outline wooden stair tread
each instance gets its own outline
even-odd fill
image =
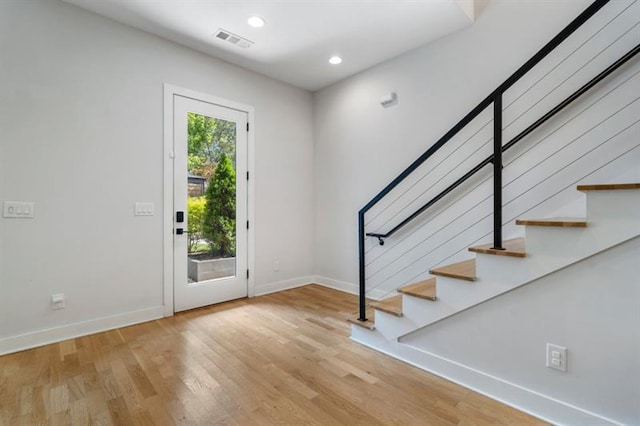
[[[402,310],[402,295],[397,295],[383,300],[370,303],[369,307],[370,306],[377,310],[394,315],[399,317],[403,315]]]
[[[536,219],[520,219],[516,220],[516,225],[536,226],[559,227],[580,227],[582,228],[587,226],[586,218],[577,218],[559,217],[554,218]]]
[[[398,289],[398,292],[416,297],[425,299],[433,301],[437,300],[436,293],[436,278],[430,278],[423,281],[408,285],[402,287]]]
[[[578,191],[582,191],[605,190],[621,190],[636,189],[640,189],[640,183],[622,183],[618,184],[606,184],[584,185],[578,185],[577,188]]]
[[[440,267],[428,271],[432,274],[451,278],[455,278],[470,281],[476,281],[475,270],[475,259],[471,259]]]
[[[374,317],[374,308],[367,308],[366,313],[367,321],[363,322],[358,320],[360,314],[356,313],[346,318],[346,320],[350,323],[369,330],[375,330],[375,323],[373,319]]]
[[[507,240],[503,241],[502,245],[504,250],[492,249],[493,244],[489,244],[478,246],[470,247],[468,250],[472,252],[513,257],[526,257],[525,246],[525,242],[524,238],[517,238],[515,239]]]

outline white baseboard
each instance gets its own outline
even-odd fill
[[[164,306],[153,307],[75,323],[47,329],[35,331],[14,336],[6,337],[0,339],[0,355],[12,353],[65,340],[136,324],[162,318],[164,315]]]
[[[618,422],[591,412],[491,375],[476,369],[425,351],[397,342],[390,347],[381,348],[352,337],[352,340],[397,359],[458,384],[464,387],[539,418],[552,424],[565,425],[590,424],[605,425],[622,425]]]
[[[326,287],[342,291],[349,293],[359,295],[359,287],[357,284],[341,281],[326,277],[322,276],[314,276],[315,283]],[[367,298],[378,300],[391,295],[387,292],[376,289],[367,292]]]
[[[314,283],[314,276],[304,276],[291,279],[280,281],[270,283],[262,285],[256,285],[254,291],[254,296],[259,296],[281,291],[295,288]]]
[[[360,287],[356,284],[316,275],[317,276],[305,276],[256,286],[254,295],[258,296],[295,288],[310,284],[317,284],[329,288],[357,295]],[[382,291],[378,291],[374,290],[367,293],[367,297],[373,299],[381,299],[389,294]]]
[[[0,355],[8,354],[74,338],[162,318],[165,316],[165,306],[160,306],[148,308],[80,322],[26,333],[14,336],[0,338]],[[299,287],[310,284],[318,284],[330,288],[358,295],[358,285],[319,276],[304,276],[257,286],[255,290],[255,296],[263,295]],[[367,296],[375,298],[376,294]]]
[[[314,283],[321,285],[325,287],[337,290],[352,294],[358,294],[358,286],[352,283],[341,281],[326,277],[322,276],[314,276]]]

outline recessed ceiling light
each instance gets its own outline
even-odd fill
[[[265,23],[264,19],[258,16],[251,16],[247,21],[250,26],[257,28],[263,27],[265,24]]]
[[[338,56],[333,56],[329,59],[329,63],[333,65],[337,65],[341,63],[342,62],[342,58]]]

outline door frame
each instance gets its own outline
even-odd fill
[[[173,144],[174,96],[180,96],[237,110],[246,113],[249,126],[247,142],[247,168],[250,174],[247,189],[247,215],[250,225],[248,231],[247,252],[247,266],[250,272],[247,282],[247,289],[248,297],[253,297],[255,292],[255,211],[254,207],[255,181],[255,157],[254,118],[255,112],[254,107],[204,93],[165,83],[164,87],[163,140],[163,289],[164,316],[172,316],[174,312],[174,269],[173,230],[174,226],[173,209],[174,159]]]

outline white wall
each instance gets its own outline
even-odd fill
[[[622,424],[635,425],[640,423],[640,332],[640,313],[637,305],[640,295],[637,260],[640,256],[640,238],[636,238],[520,288],[402,338],[402,342],[447,360],[452,363],[487,375],[487,381],[497,378],[508,383],[544,395],[549,398]],[[568,372],[564,373],[544,367],[546,342],[568,348]],[[506,398],[511,403],[519,404],[518,397]],[[572,424],[555,418],[555,423]]]
[[[97,319],[110,318],[113,326],[125,317],[138,321],[157,314],[163,302],[162,212],[163,83],[169,83],[255,107],[255,199],[255,293],[278,287],[272,283],[306,277],[313,273],[313,171],[312,94],[239,68],[57,1],[0,2],[0,200],[35,201],[35,220],[0,220],[0,339],[80,323],[87,325],[74,330],[90,331],[92,326],[109,323]],[[157,215],[148,218],[132,216],[135,201],[154,202]],[[65,310],[51,311],[49,303],[51,293],[65,293],[69,302]],[[280,272],[272,272],[272,260],[280,260]]]
[[[491,1],[473,26],[315,93],[316,272],[325,282],[336,282],[354,290],[358,281],[357,211],[387,184],[592,2],[586,1],[567,2],[499,1]],[[550,398],[622,422],[637,424],[638,374],[638,298],[636,254],[620,257],[620,250],[639,250],[637,241],[529,285],[420,331],[402,341],[432,352],[436,361],[457,366],[459,362],[480,375],[511,382]],[[583,195],[575,190],[575,183],[636,182],[640,181],[640,62],[636,59],[505,155],[504,185],[506,236],[517,235],[514,219],[560,215],[585,215]],[[465,187],[435,208],[435,213],[388,239],[382,248],[367,240],[367,284],[370,297],[388,294],[401,285],[424,276],[432,266],[474,256],[466,250],[471,244],[491,240],[492,183],[488,173],[478,175],[485,180],[478,188]],[[568,40],[569,49],[544,61],[539,70],[505,97],[505,105],[514,101],[514,108],[505,112],[506,137],[512,137],[526,125],[516,117],[538,101],[526,89],[545,73],[551,72],[538,86],[559,88],[523,116],[540,115],[636,44],[639,36],[639,2],[610,2],[601,16],[614,23],[601,32],[602,20],[592,21],[583,28],[587,33]],[[492,121],[485,113],[457,141],[471,140],[457,152],[455,143],[442,149],[419,173],[427,177],[415,187],[433,184],[443,177],[440,189],[452,178],[445,174],[467,161],[460,175],[490,153],[481,143],[492,140]],[[559,376],[544,367],[544,342],[568,346],[570,353],[570,375]],[[397,212],[374,207],[369,232]],[[384,109],[378,104],[381,96],[396,90],[400,100],[396,107]],[[505,402],[517,405],[519,396],[504,394]],[[607,46],[612,47],[592,60],[589,54]],[[565,81],[575,64],[586,66]],[[607,366],[606,351],[615,359],[616,366]],[[599,395],[614,386],[617,390],[605,399]],[[586,50],[570,53],[585,41]],[[478,147],[475,159],[463,159]],[[615,18],[628,5],[632,9]],[[612,269],[620,273],[609,279]]]
[[[316,273],[328,281],[342,282],[345,287],[355,288],[358,279],[357,212],[378,192],[592,2],[586,1],[558,2],[513,1],[491,1],[472,27],[444,38],[315,93]],[[622,173],[640,179],[640,160],[637,92],[640,85],[637,72],[640,68],[637,60],[578,104],[574,109],[561,114],[520,146],[533,149],[528,152],[518,146],[505,155],[504,185],[514,183],[505,190],[505,237],[515,236],[518,231],[512,221],[521,215],[549,215],[555,212],[579,214],[580,196],[575,190],[575,182],[616,180]],[[436,205],[433,212],[387,241],[384,247],[378,247],[372,239],[367,240],[367,281],[371,296],[392,292],[401,285],[423,278],[431,267],[471,256],[466,250],[469,245],[491,241],[491,180],[487,170],[480,174],[485,183],[469,193],[470,185]],[[444,148],[407,183],[405,190],[421,176],[428,177],[407,193],[407,199],[413,199],[415,190],[445,177],[435,188],[441,189],[489,154],[492,131],[490,114],[481,114],[458,139]],[[593,72],[599,72],[637,42],[638,29],[634,27],[591,63],[582,50],[563,63],[563,55],[553,56],[538,68],[536,78],[552,71],[540,85],[546,90],[562,82],[558,89],[524,116],[534,119],[574,90]],[[607,45],[617,36],[606,31],[626,31],[637,19],[637,3],[635,9],[600,33],[596,24],[585,25],[586,34],[569,40],[564,56],[588,39],[587,53]],[[438,192],[433,190],[421,195],[414,208],[403,210],[401,203],[382,212],[383,202],[367,215],[367,220],[374,218],[367,232],[385,231]],[[526,124],[516,116],[538,100],[525,93],[505,114],[505,125],[514,119],[514,125],[505,130],[505,138],[511,137]],[[620,109],[620,113],[588,137],[589,143],[579,140],[580,133],[597,118]],[[385,109],[379,105],[380,96],[395,90],[400,98],[397,106]],[[505,96],[505,106],[536,81],[529,77]],[[632,2],[613,2],[601,21],[611,19]],[[564,83],[569,64],[585,64],[585,68]],[[480,150],[459,167],[472,148]],[[453,151],[468,137],[471,141],[458,151]],[[563,149],[573,137],[578,141],[568,149]],[[626,132],[613,137],[624,126],[632,126]],[[381,224],[399,211],[403,212],[386,224]],[[522,175],[528,167],[538,167],[529,174]],[[462,173],[445,176],[447,172],[457,169]],[[558,169],[566,172],[552,176]],[[451,221],[464,213],[458,222]]]

